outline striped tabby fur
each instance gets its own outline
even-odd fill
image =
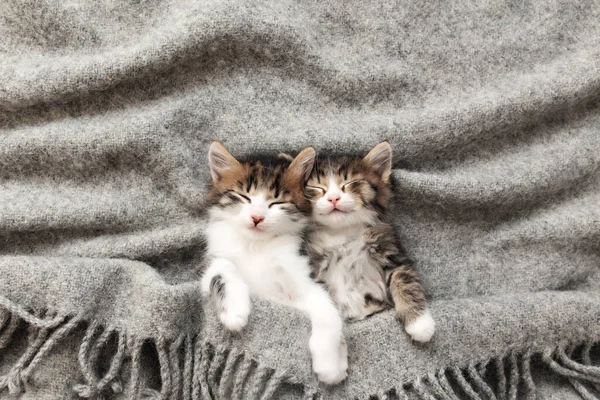
[[[399,319],[404,322],[407,331],[416,341],[428,341],[434,333],[434,322],[427,308],[426,298],[417,273],[399,243],[387,213],[391,190],[392,148],[386,141],[376,146],[364,157],[344,157],[319,159],[307,183],[307,194],[313,205],[312,214],[316,229],[309,235],[307,248],[313,264],[313,275],[316,280],[326,285],[343,316],[349,320],[359,320],[393,306]]]

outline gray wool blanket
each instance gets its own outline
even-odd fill
[[[26,399],[115,398],[212,399],[596,399],[600,398],[600,3],[592,1],[449,1],[77,0],[3,0],[0,4],[0,397]],[[203,258],[203,199],[209,179],[206,154],[210,141],[221,140],[236,156],[295,151],[312,144],[320,153],[363,153],[384,138],[392,143],[397,194],[392,206],[400,238],[420,271],[438,327],[433,340],[425,345],[412,344],[391,311],[345,327],[349,348],[349,377],[340,387],[320,386],[311,371],[308,348],[309,320],[297,310],[256,299],[248,328],[240,336],[225,333],[200,295],[199,280]]]

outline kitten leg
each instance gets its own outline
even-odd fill
[[[319,380],[327,384],[337,384],[346,378],[348,365],[347,358],[347,349],[342,329],[342,320],[340,315],[326,291],[321,286],[309,280],[301,288],[302,295],[298,300],[297,307],[306,312],[311,319],[312,331],[309,344],[313,362],[313,369]]]
[[[202,291],[205,296],[211,296],[217,310],[219,319],[226,328],[231,331],[241,331],[247,324],[251,306],[250,303],[249,288],[242,279],[233,263],[228,260],[221,258],[215,258],[205,272],[202,278],[201,285]]]
[[[405,329],[412,339],[419,342],[428,342],[434,334],[435,328],[435,323],[427,307],[424,291],[415,272],[407,266],[400,266],[390,271],[387,280],[390,293],[394,304],[397,317],[405,324]]]

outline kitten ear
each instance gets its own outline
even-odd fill
[[[377,144],[363,159],[363,162],[381,176],[384,181],[388,181],[391,174],[392,164],[392,149],[390,144],[386,141]]]
[[[208,156],[209,166],[213,182],[217,182],[222,177],[225,172],[239,165],[239,163],[227,150],[221,143],[214,141],[210,146]]]
[[[316,150],[312,147],[307,147],[300,152],[293,160],[287,170],[292,172],[294,177],[302,181],[302,183],[306,182],[310,176],[314,165],[316,156]]]

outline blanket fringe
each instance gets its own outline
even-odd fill
[[[144,341],[135,341],[128,346],[132,348],[131,357],[131,368],[128,392],[133,398],[156,399],[257,399],[266,400],[273,399],[276,392],[288,378],[286,374],[260,366],[244,352],[220,346],[216,347],[195,337],[182,335],[168,346],[164,340],[158,339],[154,344],[158,355],[161,383],[160,389],[144,387],[140,375],[140,356]],[[120,346],[114,356],[108,372],[102,379],[88,376],[86,384],[74,387],[81,397],[94,397],[100,394],[115,377],[121,363],[125,346]],[[119,343],[125,343],[125,338],[121,333]]]
[[[50,312],[27,313],[22,307],[15,306],[3,309],[0,318],[0,350],[7,346],[20,335],[16,334],[24,321],[27,325],[27,345],[23,353],[11,367],[7,373],[0,377],[0,390],[7,388],[10,394],[16,394],[22,392],[24,387],[32,372],[43,358],[61,340],[70,334],[79,324],[82,320],[81,316],[59,317]],[[6,303],[0,299],[0,306],[4,307]]]
[[[472,363],[463,368],[451,367],[443,369],[382,393],[370,396],[369,400],[398,399],[447,400],[469,399],[474,400],[514,400],[518,399],[533,400],[537,399],[536,388],[531,371],[531,362],[534,357],[545,364],[556,374],[567,379],[583,400],[600,400],[600,366],[594,365],[590,354],[593,346],[600,345],[600,342],[589,341],[583,344],[573,345],[562,343],[553,348],[535,352],[532,347],[520,352],[513,348],[504,355],[478,363]]]
[[[116,393],[125,392],[126,398],[136,398],[170,400],[251,399],[269,400],[275,398],[277,390],[286,382],[297,384],[297,381],[283,372],[262,366],[245,352],[220,346],[216,347],[195,335],[181,335],[171,341],[159,336],[155,340],[133,337],[118,329],[104,327],[96,320],[87,321],[82,315],[69,316],[59,315],[48,310],[33,312],[17,305],[0,296],[0,351],[15,341],[20,346],[20,333],[26,328],[27,338],[25,349],[4,375],[0,376],[0,392],[7,389],[10,394],[17,394],[25,391],[29,379],[40,362],[56,345],[80,327],[85,328],[78,352],[79,368],[84,381],[73,386],[74,391],[80,398],[101,399],[110,397],[110,392]],[[149,387],[142,369],[142,356],[146,344],[155,349],[158,362],[159,387]],[[100,367],[102,363],[108,363],[104,368]]]
[[[125,392],[127,398],[174,400],[248,399],[267,400],[277,398],[277,391],[286,383],[299,384],[295,379],[284,372],[265,367],[243,351],[225,346],[215,346],[196,335],[183,334],[173,340],[162,338],[150,339],[133,337],[118,329],[103,327],[97,320],[86,321],[83,315],[63,316],[49,310],[31,312],[0,297],[0,351],[16,341],[25,348],[0,379],[0,391],[6,390],[13,395],[24,391],[35,369],[57,344],[81,326],[85,328],[78,352],[78,360],[83,381],[72,388],[82,398],[103,399],[113,393]],[[455,400],[467,398],[473,400],[536,400],[536,386],[531,373],[532,358],[545,364],[553,373],[566,379],[583,400],[600,400],[600,367],[591,359],[592,348],[600,343],[590,341],[582,344],[561,343],[553,348],[537,349],[532,347],[522,351],[512,349],[502,356],[460,367],[451,367],[438,370],[413,381],[387,390],[380,390],[368,399],[392,400],[396,399]],[[147,371],[142,371],[142,354],[147,344],[157,352],[159,387],[149,387],[150,382],[146,382]],[[315,387],[304,387],[306,398],[315,399],[322,398],[323,394]],[[21,332],[26,332],[26,342],[21,337]]]

